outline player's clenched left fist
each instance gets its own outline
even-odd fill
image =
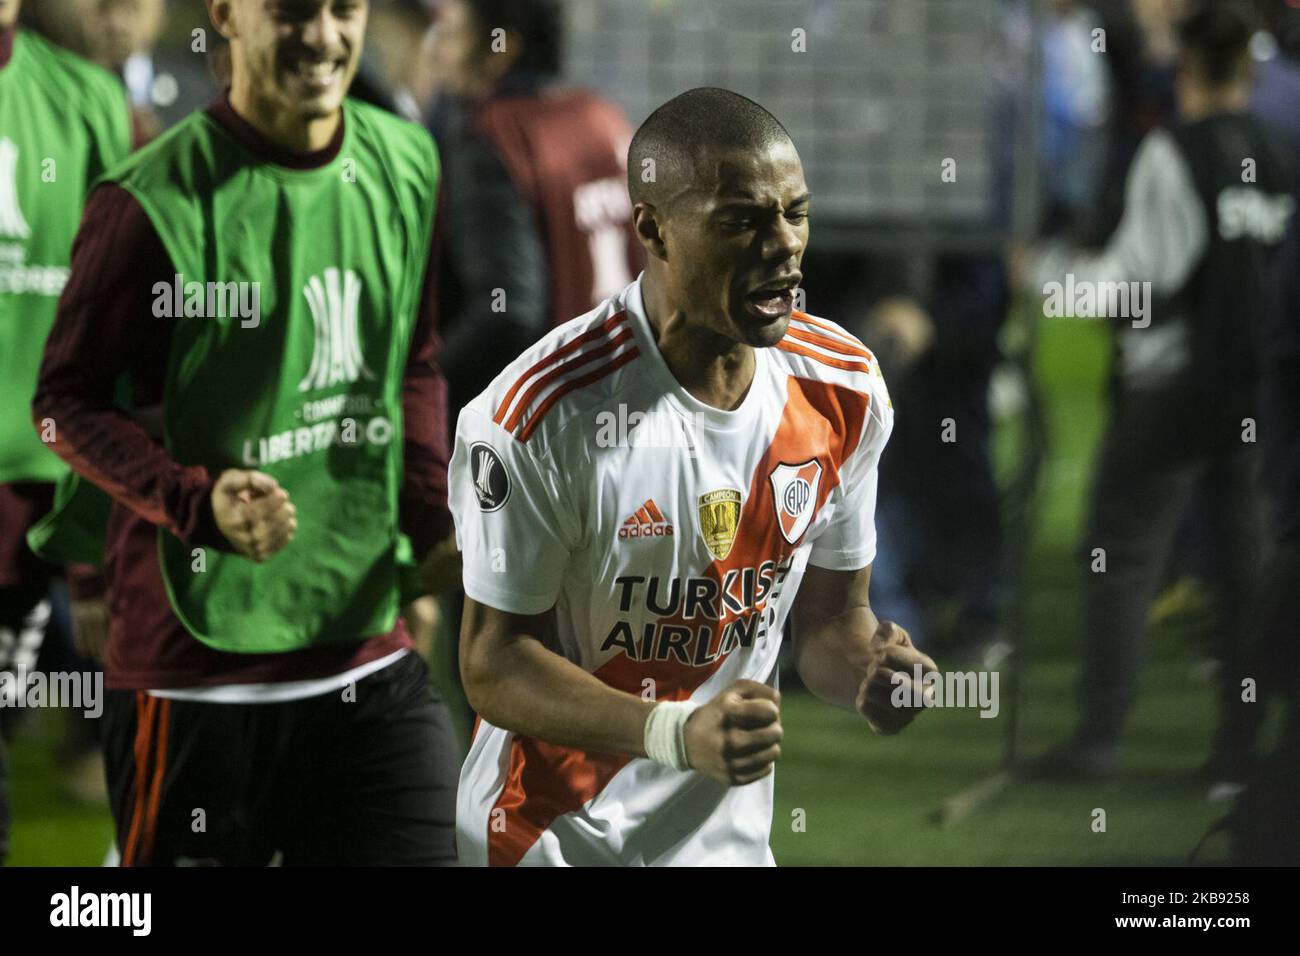
[[[265,561],[287,545],[292,539],[297,526],[296,510],[287,493],[273,477],[261,472],[235,469],[228,469],[221,474],[213,488],[211,499],[214,517],[217,527],[239,553],[257,562]]]
[[[856,697],[856,708],[876,733],[895,734],[913,720],[922,708],[911,705],[920,695],[914,696],[913,686],[916,666],[920,665],[923,680],[939,670],[933,660],[914,647],[907,632],[891,621],[881,621],[869,644],[870,658]],[[895,699],[903,701],[903,706],[895,706]]]

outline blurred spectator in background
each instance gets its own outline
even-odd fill
[[[360,66],[348,96],[380,107],[413,122],[423,123],[427,93],[418,97],[416,91],[422,87],[422,78],[429,71],[422,61],[428,59],[422,45],[431,21],[430,7],[435,0],[371,0],[365,43]]]
[[[1185,0],[1090,0],[1089,6],[1095,18],[1091,29],[1105,32],[1089,40],[1094,62],[1102,64],[1108,75],[1109,102],[1105,132],[1094,132],[1094,138],[1105,138],[1104,159],[1098,175],[1069,189],[1079,201],[1069,206],[1050,203],[1044,211],[1044,234],[1069,238],[1081,248],[1100,250],[1114,233],[1124,209],[1125,183],[1140,143],[1151,130],[1176,121],[1174,86],[1174,27],[1185,6]],[[1203,491],[1199,487],[1187,507],[1161,575],[1161,590],[1148,615],[1151,624],[1194,623],[1211,616],[1212,606],[1207,583],[1214,575],[1214,560]],[[1052,86],[1046,86],[1049,113]],[[1118,364],[1112,364],[1112,376],[1117,375]]]
[[[1173,29],[1184,0],[1093,0],[1092,5],[1105,31],[1105,53],[1095,57],[1107,69],[1110,100],[1104,164],[1092,198],[1080,211],[1080,218],[1073,230],[1081,246],[1101,248],[1113,232],[1123,211],[1124,183],[1140,142],[1153,129],[1175,119]]]
[[[886,558],[873,576],[874,598],[884,607],[897,608],[900,622],[916,629],[918,644],[958,660],[977,661],[997,652],[1002,636],[1002,534],[991,450],[990,377],[1000,357],[996,336],[1007,314],[1009,298],[1004,269],[998,255],[951,254],[938,257],[934,264],[933,288],[924,305],[909,297],[888,296],[873,304],[861,334],[879,353],[897,407],[908,411],[897,419],[891,450],[881,463],[881,553]],[[954,614],[934,615],[934,608],[942,601],[952,601]]]
[[[434,95],[430,124],[444,163],[443,356],[453,413],[483,390],[510,360],[555,325],[581,315],[631,281],[641,270],[641,251],[633,236],[626,182],[626,151],[633,130],[619,108],[590,91],[559,85],[563,42],[563,9],[558,0],[449,0],[440,4],[431,47]]]
[[[428,98],[424,77],[429,73],[424,42],[431,20],[428,4],[423,0],[372,0],[361,68],[350,94],[382,106],[413,122],[424,123],[424,108]]]
[[[192,50],[190,33],[185,32],[182,43],[159,44],[167,22],[168,9],[165,0],[78,0],[82,13],[87,51],[90,58],[122,79],[128,91],[136,127],[136,142],[147,142],[194,110],[207,105],[216,93],[204,50]]]
[[[1246,778],[1261,710],[1242,698],[1242,678],[1256,676],[1250,664],[1252,590],[1259,567],[1259,497],[1253,441],[1242,430],[1259,419],[1260,340],[1278,303],[1282,242],[1294,208],[1290,157],[1266,127],[1247,112],[1251,82],[1251,23],[1242,6],[1226,2],[1198,6],[1178,25],[1177,124],[1154,131],[1143,141],[1129,175],[1123,218],[1102,253],[1086,257],[1064,247],[1046,251],[1032,273],[1034,287],[1046,293],[1048,282],[1083,284],[1150,282],[1145,316],[1122,315],[1114,413],[1100,456],[1088,528],[1083,540],[1085,629],[1080,722],[1073,738],[1036,761],[1031,771],[1043,777],[1106,776],[1116,769],[1121,731],[1133,698],[1145,619],[1171,539],[1199,481],[1206,494],[1221,611],[1218,623],[1220,720],[1205,773],[1212,782],[1238,784]]]
[[[1264,404],[1268,418],[1285,424],[1265,437],[1265,486],[1271,498],[1274,538],[1290,549],[1300,543],[1300,221],[1293,220],[1283,274],[1281,306],[1273,316],[1277,321],[1264,329]],[[1269,0],[1264,6],[1269,30],[1256,45],[1260,55],[1249,109],[1283,138],[1289,152],[1300,169],[1300,0]],[[1280,651],[1290,659],[1286,670],[1289,678],[1300,677],[1300,645],[1288,634]],[[1296,179],[1298,207],[1300,203],[1300,175]],[[1300,578],[1296,579],[1295,593],[1300,596]]]
[[[1265,459],[1265,486],[1270,496],[1268,550],[1257,613],[1261,702],[1270,703],[1278,696],[1286,698],[1287,708],[1280,737],[1232,811],[1234,852],[1237,863],[1300,866],[1300,727],[1300,643],[1295,639],[1296,621],[1300,619],[1300,223],[1293,220],[1286,254],[1282,306],[1277,312],[1277,323],[1265,330],[1261,421],[1272,423],[1262,440]],[[1270,0],[1261,6],[1269,33],[1257,39],[1256,81],[1251,96],[1251,110],[1286,138],[1292,157],[1300,158],[1300,1]]]
[[[1293,147],[1300,149],[1300,0],[1267,0],[1263,5],[1264,19],[1268,29],[1258,34],[1252,45],[1257,61],[1254,86],[1251,93],[1251,110],[1285,136]]]
[[[1042,134],[1042,182],[1045,188],[1045,230],[1053,235],[1086,215],[1094,200],[1105,167],[1112,81],[1103,52],[1106,38],[1102,19],[1092,7],[1077,0],[1051,0],[1042,35],[1042,89],[1044,104],[1044,126]]]

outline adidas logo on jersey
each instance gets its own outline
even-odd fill
[[[647,499],[643,506],[632,516],[625,520],[618,533],[620,539],[632,538],[674,536],[674,526],[669,522],[651,499]]]

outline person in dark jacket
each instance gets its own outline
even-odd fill
[[[1128,176],[1124,216],[1104,251],[1091,257],[1051,250],[1039,260],[1035,283],[1049,298],[1066,288],[1074,306],[1089,289],[1098,305],[1118,286],[1130,291],[1128,309],[1089,312],[1121,319],[1114,413],[1101,451],[1088,526],[1083,540],[1085,629],[1080,721],[1074,738],[1037,761],[1031,770],[1043,777],[1102,776],[1115,771],[1122,728],[1134,698],[1144,620],[1179,518],[1200,483],[1214,539],[1221,613],[1218,625],[1220,714],[1206,775],[1211,782],[1239,787],[1247,777],[1262,711],[1245,685],[1266,687],[1251,645],[1263,532],[1255,437],[1283,426],[1259,400],[1264,336],[1276,320],[1286,236],[1296,209],[1291,154],[1272,130],[1250,113],[1252,21],[1232,2],[1199,5],[1179,24],[1178,121],[1145,137]]]
[[[592,308],[631,282],[640,270],[641,254],[633,235],[626,189],[626,152],[633,130],[618,107],[591,92],[560,83],[563,25],[561,4],[552,0],[450,0],[439,7],[432,44],[437,89],[429,123],[440,148],[446,176],[443,276],[444,367],[448,378],[452,414],[484,389],[508,361],[549,329]]]

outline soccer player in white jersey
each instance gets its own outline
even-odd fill
[[[916,674],[935,670],[897,625],[878,621],[868,604],[878,461],[892,427],[892,408],[873,355],[839,325],[792,310],[808,233],[809,196],[797,152],[782,125],[757,103],[722,89],[687,91],[653,112],[629,148],[629,186],[637,232],[650,261],[639,279],[589,313],[560,326],[517,359],[460,414],[450,475],[467,598],[461,638],[461,677],[479,720],[459,785],[457,824],[461,860],[490,865],[769,865],[774,769],[782,736],[776,668],[783,635],[792,632],[799,676],[819,698],[860,712],[878,733],[898,732],[918,710],[892,706]]]

